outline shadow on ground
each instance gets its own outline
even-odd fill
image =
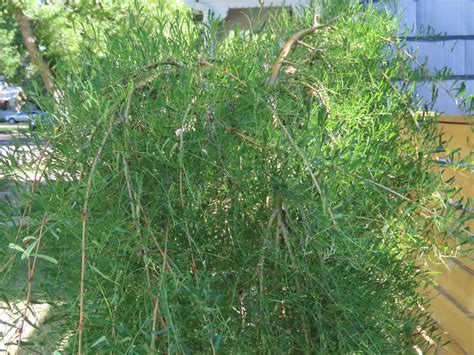
[[[0,178],[0,311],[0,353],[13,354],[52,354],[63,350],[74,326],[65,322],[62,315],[66,312],[74,311],[74,307],[68,302],[69,296],[64,288],[64,277],[55,265],[43,260],[39,260],[32,280],[32,293],[31,302],[26,303],[28,292],[28,264],[32,261],[33,257],[22,259],[21,253],[14,249],[14,245],[27,248],[26,244],[16,236],[21,223],[25,229],[29,221],[21,216],[22,206],[18,196],[18,189],[28,189],[31,185],[31,181],[20,182]],[[15,214],[19,217],[7,217]],[[16,210],[16,214],[8,213]]]

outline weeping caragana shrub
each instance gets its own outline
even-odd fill
[[[434,243],[433,227],[443,231],[448,218],[436,209],[440,182],[429,170],[431,152],[442,148],[433,123],[419,112],[410,89],[416,76],[396,37],[397,22],[386,15],[356,6],[328,4],[320,26],[314,26],[311,12],[299,17],[283,14],[252,31],[236,31],[225,38],[181,15],[169,20],[146,15],[130,19],[117,34],[106,38],[99,54],[84,52],[74,67],[58,64],[57,85],[61,92],[59,103],[50,107],[58,121],[54,129],[46,124],[37,131],[48,143],[30,167],[43,177],[23,199],[20,212],[29,217],[27,225],[19,226],[15,243],[36,241],[24,257],[42,275],[30,278],[31,296],[29,300],[48,299],[57,305],[53,316],[61,320],[55,331],[68,333],[67,346],[70,352],[155,353],[394,353],[412,351],[414,345],[424,347],[418,335],[419,328],[431,333],[434,329],[422,310],[424,302],[415,291],[426,276],[417,268],[416,257],[428,252]],[[24,265],[17,248],[12,268]],[[55,289],[45,290],[42,280],[55,280]],[[294,36],[293,46],[284,46]]]

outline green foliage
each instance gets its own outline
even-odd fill
[[[26,246],[5,253],[13,269],[36,259],[41,277],[35,275],[33,294],[58,304],[53,317],[62,320],[56,331],[67,333],[77,328],[82,298],[85,320],[81,343],[83,351],[122,353],[168,352],[201,353],[405,353],[421,341],[415,335],[417,326],[431,333],[433,329],[419,306],[424,303],[415,290],[426,277],[417,267],[415,258],[431,249],[434,225],[445,234],[455,234],[463,228],[454,222],[447,223],[451,216],[436,207],[440,182],[430,171],[430,154],[444,147],[436,138],[434,123],[415,110],[416,102],[402,84],[392,84],[402,76],[408,83],[413,73],[405,57],[388,45],[386,39],[394,38],[397,26],[393,19],[373,11],[347,5],[336,11],[342,16],[308,37],[288,55],[275,85],[267,85],[271,69],[285,41],[294,33],[313,24],[311,12],[300,18],[283,14],[255,32],[237,31],[218,43],[212,40],[216,36],[184,15],[171,19],[149,15],[131,16],[92,53],[85,45],[74,65],[57,66],[57,83],[62,92],[59,104],[43,103],[59,120],[56,127],[40,128],[37,138],[46,137],[49,143],[23,171],[36,171],[44,180],[19,197],[22,203],[4,207],[5,216],[24,215],[20,228],[6,232],[2,239],[18,246],[25,237],[34,237],[39,250],[25,256]],[[68,338],[69,352],[78,351],[80,330]],[[16,162],[4,161],[5,174],[18,175]],[[81,262],[85,264],[85,292],[80,292]],[[53,257],[56,264],[35,258],[34,253]],[[18,275],[5,274],[4,282]]]
[[[15,77],[20,66],[21,53],[18,49],[18,45],[15,40],[15,31],[11,23],[8,23],[0,19],[0,74],[1,74],[9,78]]]
[[[34,92],[34,82],[40,82],[40,77],[35,75],[37,68],[32,67],[16,23],[15,12],[18,7],[27,14],[30,20],[34,34],[44,58],[53,69],[58,61],[75,61],[77,57],[80,46],[87,47],[90,51],[94,51],[100,47],[103,33],[107,32],[110,36],[119,28],[126,17],[136,15],[137,8],[133,0],[125,0],[109,2],[67,1],[52,1],[42,2],[34,0],[20,1],[10,0],[0,5],[0,75],[6,76],[11,83],[22,84],[28,92]],[[141,5],[141,11],[155,14],[166,15],[181,8],[180,2],[175,1],[154,0],[145,2]]]

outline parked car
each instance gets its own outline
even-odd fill
[[[2,99],[0,97],[0,122],[6,121],[6,118],[10,116],[10,115],[14,115],[16,112],[17,111],[12,109],[8,100]]]
[[[17,112],[13,110],[1,110],[0,108],[0,122],[3,122],[7,121],[7,117],[9,117],[16,114]]]
[[[20,122],[29,122],[33,120],[36,117],[47,114],[48,113],[38,110],[35,109],[27,112],[17,112],[6,117],[6,121],[10,123],[10,124],[14,124]]]
[[[34,130],[40,127],[54,127],[54,126],[57,121],[57,119],[52,115],[46,112],[41,111],[33,116],[30,122],[30,126],[31,130]]]

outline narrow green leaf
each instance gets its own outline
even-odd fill
[[[16,250],[21,252],[24,253],[25,251],[24,249],[17,245],[12,243],[10,243],[9,246],[10,249]]]
[[[104,336],[102,336],[94,342],[91,346],[91,348],[93,348],[104,342],[107,342],[107,338]]]
[[[28,245],[27,249],[25,250],[21,256],[22,261],[23,260],[28,258],[35,247],[37,243],[38,240],[36,238],[32,243]]]
[[[115,284],[116,284],[116,282],[108,277],[107,275],[103,274],[100,270],[93,266],[90,266],[91,269],[98,274],[103,278]]]
[[[31,256],[35,256],[37,257],[45,260],[50,262],[54,264],[58,264],[58,262],[55,258],[42,254],[34,254]]]

